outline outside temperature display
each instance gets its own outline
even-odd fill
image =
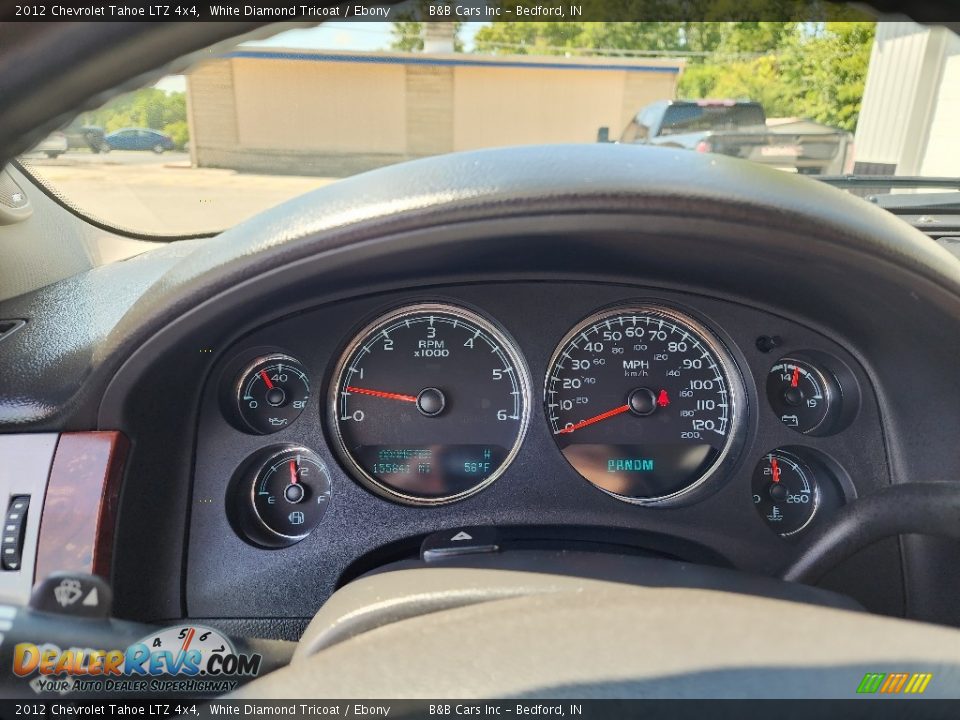
[[[655,306],[607,310],[586,320],[569,333],[555,353],[546,379],[545,394],[546,411],[554,437],[564,456],[581,475],[602,490],[629,502],[648,503],[672,500],[694,488],[717,468],[727,455],[739,431],[742,391],[736,368],[719,341],[695,320],[671,309]]]

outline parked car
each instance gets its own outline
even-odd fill
[[[175,149],[175,144],[169,136],[159,131],[146,128],[125,128],[105,135],[105,141],[110,149],[123,150],[150,150],[158,154]]]
[[[68,147],[67,137],[63,132],[55,131],[34,148],[34,152],[42,153],[46,154],[50,159],[55,158],[67,151]]]
[[[658,101],[647,106],[639,112],[623,131],[619,143],[658,145],[726,155],[750,160],[763,164],[806,174],[838,175],[843,173],[852,158],[853,135],[845,131],[818,125],[814,128],[800,128],[794,133],[787,127],[769,128],[763,107],[755,101],[706,99],[693,101],[679,100]],[[601,128],[597,138],[602,141],[609,137],[608,128]]]
[[[66,129],[66,134],[70,149],[88,149],[94,153],[109,152],[110,148],[105,139],[105,132],[102,127],[93,125],[84,125],[80,126],[71,126]]]

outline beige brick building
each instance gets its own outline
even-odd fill
[[[582,58],[381,52],[346,52],[243,48],[202,64],[189,73],[187,83],[192,160],[196,165],[258,171],[338,175],[427,155],[503,145],[554,142],[594,142],[599,126],[609,126],[615,137],[640,107],[654,100],[673,97],[683,61],[609,58]]]

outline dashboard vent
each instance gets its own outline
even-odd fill
[[[17,330],[26,324],[26,320],[20,319],[13,319],[9,320],[0,320],[0,342],[11,335]]]

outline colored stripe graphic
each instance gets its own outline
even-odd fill
[[[856,691],[858,693],[871,694],[877,692],[882,682],[887,675],[883,673],[866,673]]]
[[[859,694],[872,694],[876,693],[887,694],[923,694],[933,677],[932,673],[866,673],[855,691]]]

